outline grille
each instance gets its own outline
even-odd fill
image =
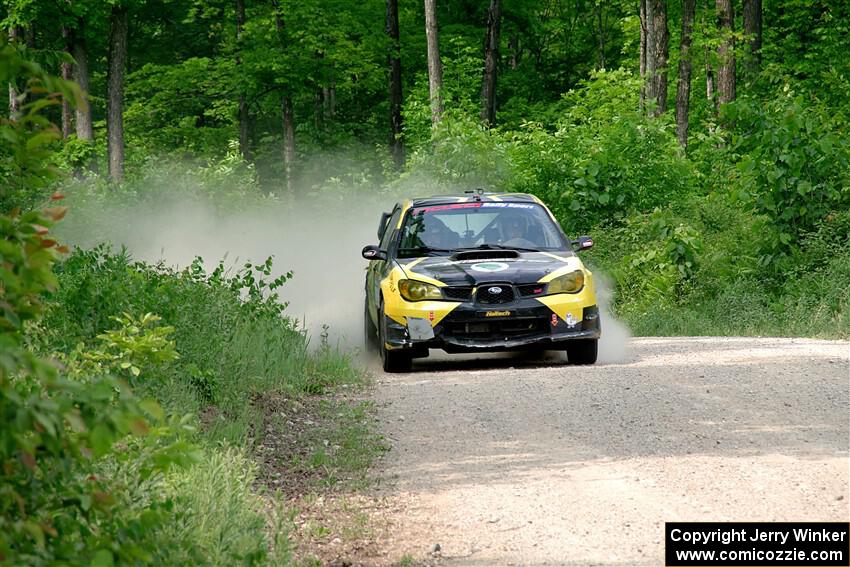
[[[500,321],[479,321],[459,322],[453,321],[445,324],[444,334],[460,338],[494,338],[517,337],[538,334],[546,330],[547,321],[536,318],[523,318],[519,319],[508,319]]]
[[[535,283],[533,284],[526,284],[517,286],[517,291],[519,296],[524,297],[530,297],[543,295],[545,291],[546,285],[547,284]]]
[[[444,298],[449,300],[464,301],[471,301],[472,295],[472,287],[443,287],[442,290]]]
[[[484,284],[479,287],[476,294],[477,302],[483,304],[502,304],[514,301],[514,292],[512,287],[507,284]],[[499,292],[490,291],[498,288]]]

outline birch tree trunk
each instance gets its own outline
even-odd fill
[[[494,126],[496,117],[496,92],[498,71],[501,15],[501,0],[491,0],[488,11],[487,24],[487,32],[484,47],[484,71],[481,95],[482,106],[480,114],[481,119],[487,126]]]
[[[441,92],[442,88],[442,67],[439,50],[439,42],[436,9],[436,0],[424,0],[426,28],[428,75],[429,79],[429,93],[432,118],[432,123],[435,127],[439,123],[443,110],[443,104]]]
[[[107,142],[109,173],[110,179],[117,183],[122,182],[124,177],[124,140],[123,117],[124,81],[127,52],[128,21],[126,6],[114,5],[111,12],[107,82]]]
[[[677,137],[681,147],[686,148],[688,143],[689,113],[689,101],[691,86],[692,65],[691,58],[691,46],[696,4],[696,0],[682,0],[682,27],[680,47],[680,57],[678,71],[678,84],[676,102]]]

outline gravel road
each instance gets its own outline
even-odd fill
[[[495,566],[592,565],[663,565],[663,526],[665,521],[847,521],[850,516],[850,458],[850,342],[788,339],[712,338],[648,338],[631,340],[624,361],[577,368],[559,360],[543,361],[521,356],[437,357],[419,362],[407,375],[379,374],[376,392],[380,421],[392,449],[384,459],[379,493],[397,503],[388,558],[410,557],[443,565]]]

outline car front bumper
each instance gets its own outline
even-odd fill
[[[598,339],[602,333],[597,304],[583,305],[588,298],[563,295],[558,303],[558,296],[550,296],[545,304],[537,299],[523,299],[512,304],[483,306],[470,303],[460,303],[433,325],[429,320],[433,312],[423,309],[421,313],[411,313],[409,308],[402,324],[397,317],[386,317],[385,346],[390,349],[401,349],[410,350],[414,356],[427,356],[428,349],[438,348],[450,353],[475,352],[492,352],[529,349],[552,350],[564,348],[566,342],[578,339]]]

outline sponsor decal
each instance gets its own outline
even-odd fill
[[[511,311],[488,311],[485,313],[485,317],[504,317],[509,316],[511,315]]]
[[[498,272],[506,270],[510,266],[506,263],[500,262],[485,262],[481,263],[478,263],[471,266],[472,270],[480,272]]]
[[[573,327],[577,324],[577,320],[575,318],[572,314],[573,313],[568,313],[566,316],[565,320],[567,324],[569,327]]]
[[[532,209],[536,206],[532,204],[517,203],[505,202],[485,202],[481,204],[485,208],[501,208],[524,209]]]
[[[558,322],[558,318],[556,314],[553,313],[551,317],[551,323],[553,327],[557,326]]]
[[[435,318],[435,314],[434,311],[429,311],[428,316],[429,321],[433,322]]]

